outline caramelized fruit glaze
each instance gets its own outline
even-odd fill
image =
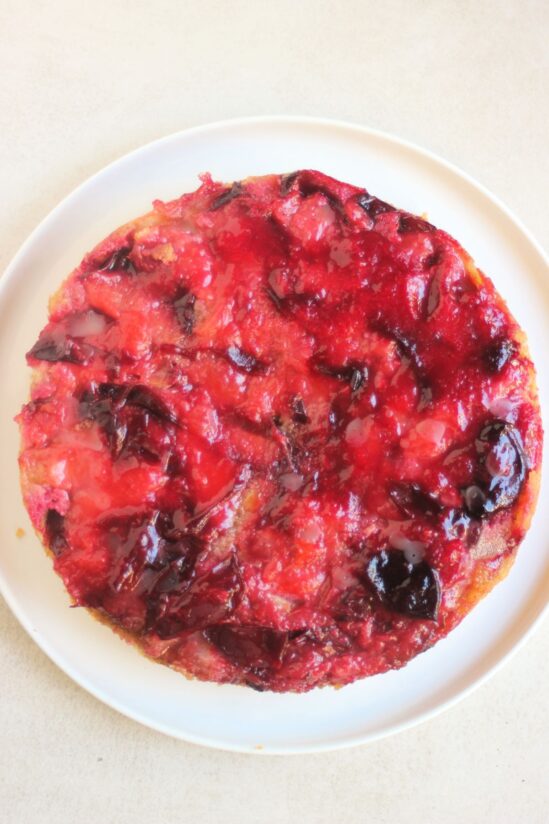
[[[19,415],[22,434],[21,469],[26,505],[75,604],[91,608],[150,656],[201,679],[246,684],[257,689],[304,691],[321,684],[340,684],[402,665],[445,635],[506,570],[527,525],[541,449],[541,430],[531,366],[520,331],[499,296],[456,241],[423,219],[397,209],[362,190],[311,170],[256,178],[227,187],[205,176],[199,190],[169,203],[156,202],[152,213],[114,233],[85,257],[52,302],[49,322],[27,356],[34,371],[32,398]]]

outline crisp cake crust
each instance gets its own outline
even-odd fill
[[[51,300],[49,322],[27,356],[33,371],[31,399],[20,413],[22,489],[28,512],[75,604],[87,607],[149,656],[197,678],[279,691],[303,691],[325,684],[339,685],[402,665],[446,635],[509,570],[533,512],[539,486],[542,434],[534,374],[523,334],[493,286],[456,241],[421,218],[394,208],[361,189],[312,171],[247,179],[227,187],[206,175],[200,188],[118,229],[88,254]]]

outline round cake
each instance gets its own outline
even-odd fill
[[[191,677],[263,690],[302,692],[321,685],[339,685],[402,666],[446,635],[509,570],[531,518],[539,485],[542,432],[534,375],[524,336],[492,284],[454,239],[419,216],[397,209],[357,187],[313,171],[246,179],[226,186],[204,175],[199,189],[172,202],[155,202],[153,211],[116,230],[83,259],[51,300],[49,320],[27,357],[33,372],[31,399],[20,412],[22,489],[28,513],[75,605],[87,608],[148,656]]]

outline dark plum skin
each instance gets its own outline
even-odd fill
[[[293,413],[292,417],[294,422],[305,425],[309,422],[309,418],[306,412],[304,404],[301,398],[297,397],[293,399],[292,405]]]
[[[293,172],[281,176],[280,187],[280,193],[283,198],[290,192],[300,173],[298,172]]]
[[[234,555],[230,555],[203,576],[194,579],[185,591],[169,599],[163,614],[155,624],[155,630],[161,638],[170,638],[178,635],[184,630],[194,630],[206,628],[230,617],[241,601],[243,594],[243,583],[238,563]]]
[[[424,232],[432,232],[436,229],[434,226],[425,220],[411,214],[403,213],[399,219],[399,233]]]
[[[211,206],[211,210],[214,211],[220,209],[228,204],[243,193],[243,185],[238,181],[233,183],[231,187],[217,197],[216,197]]]
[[[186,335],[190,335],[193,331],[196,319],[195,316],[195,306],[196,296],[186,290],[174,300],[173,305],[178,322],[182,330]]]
[[[65,534],[64,517],[56,509],[49,509],[46,514],[45,521],[45,528],[46,542],[51,551],[57,556],[61,554],[67,547],[67,543]]]
[[[226,352],[226,356],[231,363],[240,370],[250,374],[260,372],[264,370],[264,364],[250,353],[243,350],[236,346],[229,346]]]
[[[358,205],[371,217],[374,218],[378,215],[387,212],[395,211],[393,206],[385,202],[366,192],[358,196],[357,201]]]
[[[483,359],[486,366],[489,370],[495,374],[501,373],[509,361],[516,353],[517,349],[516,345],[513,341],[504,338],[496,342],[487,348],[483,354]]]
[[[129,390],[126,396],[126,404],[133,406],[137,406],[144,409],[160,420],[173,424],[177,423],[177,418],[164,402],[160,399],[156,393],[147,387],[142,385],[134,385]]]
[[[224,624],[212,626],[205,630],[205,636],[233,662],[246,668],[271,668],[280,663],[288,642],[289,635],[288,631],[279,631],[268,628],[253,626],[233,626]]]
[[[410,517],[414,517],[414,515],[426,515],[431,516],[436,515],[440,512],[442,508],[440,504],[434,496],[422,490],[418,484],[414,483],[405,484],[399,483],[391,486],[389,490],[389,496],[402,513]]]
[[[149,461],[156,462],[167,450],[171,441],[170,434],[177,423],[177,418],[164,402],[149,388],[139,384],[131,386],[105,383],[91,386],[79,393],[79,410],[81,418],[94,421],[102,432],[110,448],[113,459],[117,459],[123,454],[136,454]]]
[[[357,392],[368,380],[368,370],[367,366],[357,363],[350,363],[343,366],[336,366],[331,364],[320,358],[315,358],[312,364],[312,368],[321,374],[331,377],[348,384],[353,392]]]
[[[366,577],[381,602],[394,611],[413,618],[435,620],[438,612],[441,595],[438,575],[427,562],[422,561],[414,565],[406,560],[404,553],[399,550],[383,550],[371,558],[366,569]]]
[[[111,273],[125,272],[132,275],[136,275],[136,270],[132,262],[129,257],[132,247],[130,246],[124,246],[112,253],[110,257],[106,260],[100,268],[100,271]]]
[[[466,509],[472,516],[483,517],[512,505],[519,495],[526,476],[527,463],[519,433],[512,425],[504,421],[495,420],[485,425],[476,441],[476,449],[478,456],[478,477],[476,483],[469,486],[462,492]]]
[[[53,339],[46,335],[38,340],[28,353],[29,358],[52,363],[61,362],[83,365],[90,361],[94,351],[90,345],[81,343],[67,336]]]

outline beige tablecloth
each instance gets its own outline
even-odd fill
[[[547,86],[549,6],[541,0],[482,2],[319,0],[199,0],[94,0],[0,0],[0,144],[2,176],[0,265],[2,269],[37,222],[76,184],[124,152],[161,135],[207,121],[249,114],[290,113],[336,117],[384,129],[428,147],[461,166],[505,200],[543,243],[547,244]],[[262,758],[211,751],[172,740],[140,726],[100,704],[62,674],[30,640],[0,600],[0,820],[6,824],[206,822],[229,824],[367,822],[478,822],[543,824],[549,820],[549,626],[547,621],[525,648],[493,679],[451,711],[415,729],[367,747],[325,755]]]

